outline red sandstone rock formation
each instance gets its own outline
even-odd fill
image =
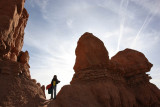
[[[148,81],[152,78],[146,74],[147,71],[148,73],[153,65],[147,60],[147,59],[143,54],[137,51],[129,49],[125,49],[124,51],[121,51],[116,54],[116,55],[111,58],[111,61],[114,62],[118,63],[124,70],[124,77],[127,83],[128,87],[132,88],[130,89],[133,95],[134,93],[135,98],[138,103],[139,106],[144,107],[156,107],[160,106],[160,90],[153,84]]]
[[[0,106],[5,107],[37,107],[44,104],[40,103],[45,101],[45,97],[44,90],[42,90],[44,87],[41,90],[40,84],[38,84],[31,80],[28,61],[29,63],[29,54],[26,50],[26,52],[22,52],[21,50],[23,45],[24,33],[24,29],[26,26],[28,18],[29,15],[24,7],[24,4],[25,0],[0,0]]]
[[[94,36],[92,35],[94,34],[89,33],[85,33],[85,34],[81,36],[78,42],[78,44],[75,52],[77,57],[76,58],[76,62],[74,68],[75,72],[77,72],[81,70],[85,69],[89,67],[93,67],[99,65],[106,65],[109,61],[108,51],[106,49],[102,41],[96,37]]]
[[[51,102],[47,107],[53,107],[51,106],[57,107],[61,106],[68,107],[98,107],[160,107],[160,90],[153,84],[149,82],[150,77],[145,73],[150,71],[152,65],[143,54],[137,51],[129,49],[124,50],[119,52],[109,60],[107,51],[102,42],[96,37],[89,33],[85,33],[79,40],[77,45],[76,52],[76,60],[74,68],[75,73],[71,82],[71,85],[64,86],[58,94],[57,99]]]
[[[149,72],[152,66],[153,66],[142,53],[135,50],[127,49],[123,50],[125,51],[121,51],[116,54],[116,55],[111,58],[111,61],[114,62],[118,63],[123,69],[126,77],[129,76],[131,76],[141,73]]]
[[[0,52],[0,59],[9,59],[13,61],[17,61],[17,57],[22,48],[23,44],[24,33],[24,29],[26,25],[28,18],[29,15],[24,7],[24,1],[26,0],[1,0],[0,3],[1,10],[0,13],[1,14],[0,19]]]

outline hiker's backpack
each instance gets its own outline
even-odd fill
[[[51,94],[52,92],[52,88],[48,88],[48,94]]]
[[[51,88],[52,85],[50,84],[46,86],[46,90],[49,90],[47,89]]]

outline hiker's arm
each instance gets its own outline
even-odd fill
[[[60,83],[59,79],[58,81],[57,79],[57,84]]]

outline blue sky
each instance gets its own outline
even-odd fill
[[[135,49],[145,54],[145,55],[154,66],[149,74],[154,78],[150,81],[156,84],[160,89],[160,79],[159,81],[160,73],[160,59],[159,55],[160,51],[160,10],[160,0],[26,0],[25,7],[30,15],[25,32],[23,51],[28,50],[30,55],[30,61],[29,63],[31,67],[30,69],[32,78],[34,78],[42,84],[46,85],[50,83],[52,78],[55,73],[61,81],[58,87],[58,92],[62,86],[68,84],[71,80],[74,73],[73,68],[75,61],[75,49],[79,38],[83,33],[88,32],[92,33],[103,41],[109,53],[110,58],[117,53],[117,52],[126,48],[130,48]],[[47,99],[51,96],[47,95]]]

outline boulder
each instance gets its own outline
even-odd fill
[[[28,64],[29,62],[29,55],[28,51],[22,52],[22,50],[19,56],[19,62],[23,64]]]
[[[123,71],[125,71],[124,74],[126,76],[131,76],[141,73],[149,72],[151,68],[154,65],[150,63],[143,53],[139,52],[135,50],[130,49],[126,49],[124,50],[119,52],[114,56],[111,58],[111,62],[116,62],[119,67],[123,68]],[[119,69],[118,67],[117,65],[117,69]]]

